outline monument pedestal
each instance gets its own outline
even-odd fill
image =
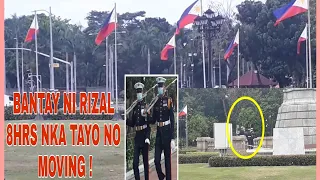
[[[306,149],[315,147],[316,141],[316,89],[291,88],[292,89],[285,89],[284,92],[283,102],[279,109],[276,123],[275,128],[296,128],[298,127],[303,128],[304,146]]]

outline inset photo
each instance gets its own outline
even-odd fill
[[[177,109],[179,105],[178,102],[178,75],[162,75],[125,75],[125,104],[126,140],[126,146],[125,150],[126,158],[126,179],[129,180],[133,179],[137,180],[141,179],[150,180],[156,179],[177,180],[177,134],[178,120]]]
[[[179,180],[198,180],[202,179],[227,180],[258,180],[295,179],[312,180],[316,179],[316,90],[309,88],[241,88],[237,89],[229,88],[207,88],[205,89],[180,89],[179,94],[179,159]]]

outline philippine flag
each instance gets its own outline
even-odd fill
[[[116,16],[115,10],[113,9],[109,15],[107,17],[96,38],[95,41],[96,44],[99,45],[100,45],[103,40],[107,37],[115,30],[117,21]]]
[[[186,116],[187,114],[187,104],[179,114],[179,117]]]
[[[35,38],[36,33],[38,33],[39,29],[38,27],[37,16],[35,16],[29,29],[26,36],[25,41],[26,42],[30,42],[34,40]]]
[[[308,9],[308,0],[292,0],[290,3],[280,8],[275,10],[273,13],[274,15],[277,19],[276,23],[273,25],[276,26],[282,21],[289,18],[302,13],[306,12]]]
[[[179,34],[180,30],[181,29],[190,24],[193,23],[197,16],[198,17],[200,15],[201,11],[201,5],[199,0],[197,0],[193,3],[184,11],[179,20],[177,23],[176,35],[177,34]]]
[[[176,47],[175,36],[174,34],[173,36],[170,40],[165,46],[161,52],[161,60],[168,60],[168,56],[169,52],[171,52]]]
[[[303,31],[298,40],[297,49],[297,54],[300,54],[300,50],[301,44],[302,42],[307,40],[307,23]]]
[[[230,44],[226,52],[225,51],[224,59],[227,60],[232,54],[235,47],[239,45],[239,30],[238,30],[235,38]]]

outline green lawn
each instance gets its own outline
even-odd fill
[[[316,180],[316,166],[285,166],[262,167],[229,167],[223,168],[225,167],[217,168],[209,167],[208,164],[179,164],[179,180],[190,180],[188,179],[197,180],[209,179],[226,180],[283,180],[287,179],[288,180]]]
[[[103,133],[100,133],[101,138],[100,145],[96,147],[92,146],[88,147],[74,147],[70,146],[64,147],[43,147],[39,144],[41,143],[40,129],[38,133],[38,146],[34,147],[11,147],[5,146],[5,177],[9,180],[33,180],[38,179],[37,175],[38,171],[37,156],[40,155],[82,155],[88,160],[89,155],[93,155],[93,179],[102,180],[108,179],[117,180],[124,180],[124,122],[119,120],[118,122],[122,128],[121,135],[121,141],[120,146],[116,147],[103,146]],[[101,132],[103,132],[103,127],[104,123],[114,123],[114,121],[100,120],[64,120],[58,121],[47,120],[43,121],[6,121],[5,123],[37,123],[39,128],[41,123],[65,123],[65,130],[68,144],[71,144],[71,132],[69,129],[69,123],[98,123],[100,127]],[[87,175],[89,171],[89,166],[86,166]],[[83,179],[89,179],[87,176]]]

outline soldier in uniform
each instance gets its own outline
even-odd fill
[[[249,149],[253,149],[253,145],[254,145],[253,141],[254,137],[253,128],[250,128],[245,134],[247,138]]]
[[[138,104],[133,108],[133,111],[131,119],[128,119],[127,125],[135,128],[136,132],[134,140],[134,152],[133,167],[135,178],[135,180],[140,180],[139,163],[139,159],[140,153],[142,153],[144,168],[144,172],[145,180],[149,180],[149,167],[148,156],[150,141],[150,133],[151,129],[148,123],[149,122],[151,121],[150,117],[150,112],[146,112],[147,106],[142,97],[143,92],[144,84],[143,84],[139,82],[134,85],[135,90],[136,88]]]
[[[154,160],[159,180],[167,179],[165,180],[172,180],[171,173],[171,149],[173,149],[175,145],[174,140],[174,116],[172,99],[164,95],[164,84],[166,79],[162,77],[158,77],[156,80],[158,85],[158,95],[159,99],[155,104],[153,108],[153,114],[152,123],[157,123],[157,129],[155,147],[155,160]],[[165,158],[165,175],[162,171],[161,164],[161,154],[163,150]]]

